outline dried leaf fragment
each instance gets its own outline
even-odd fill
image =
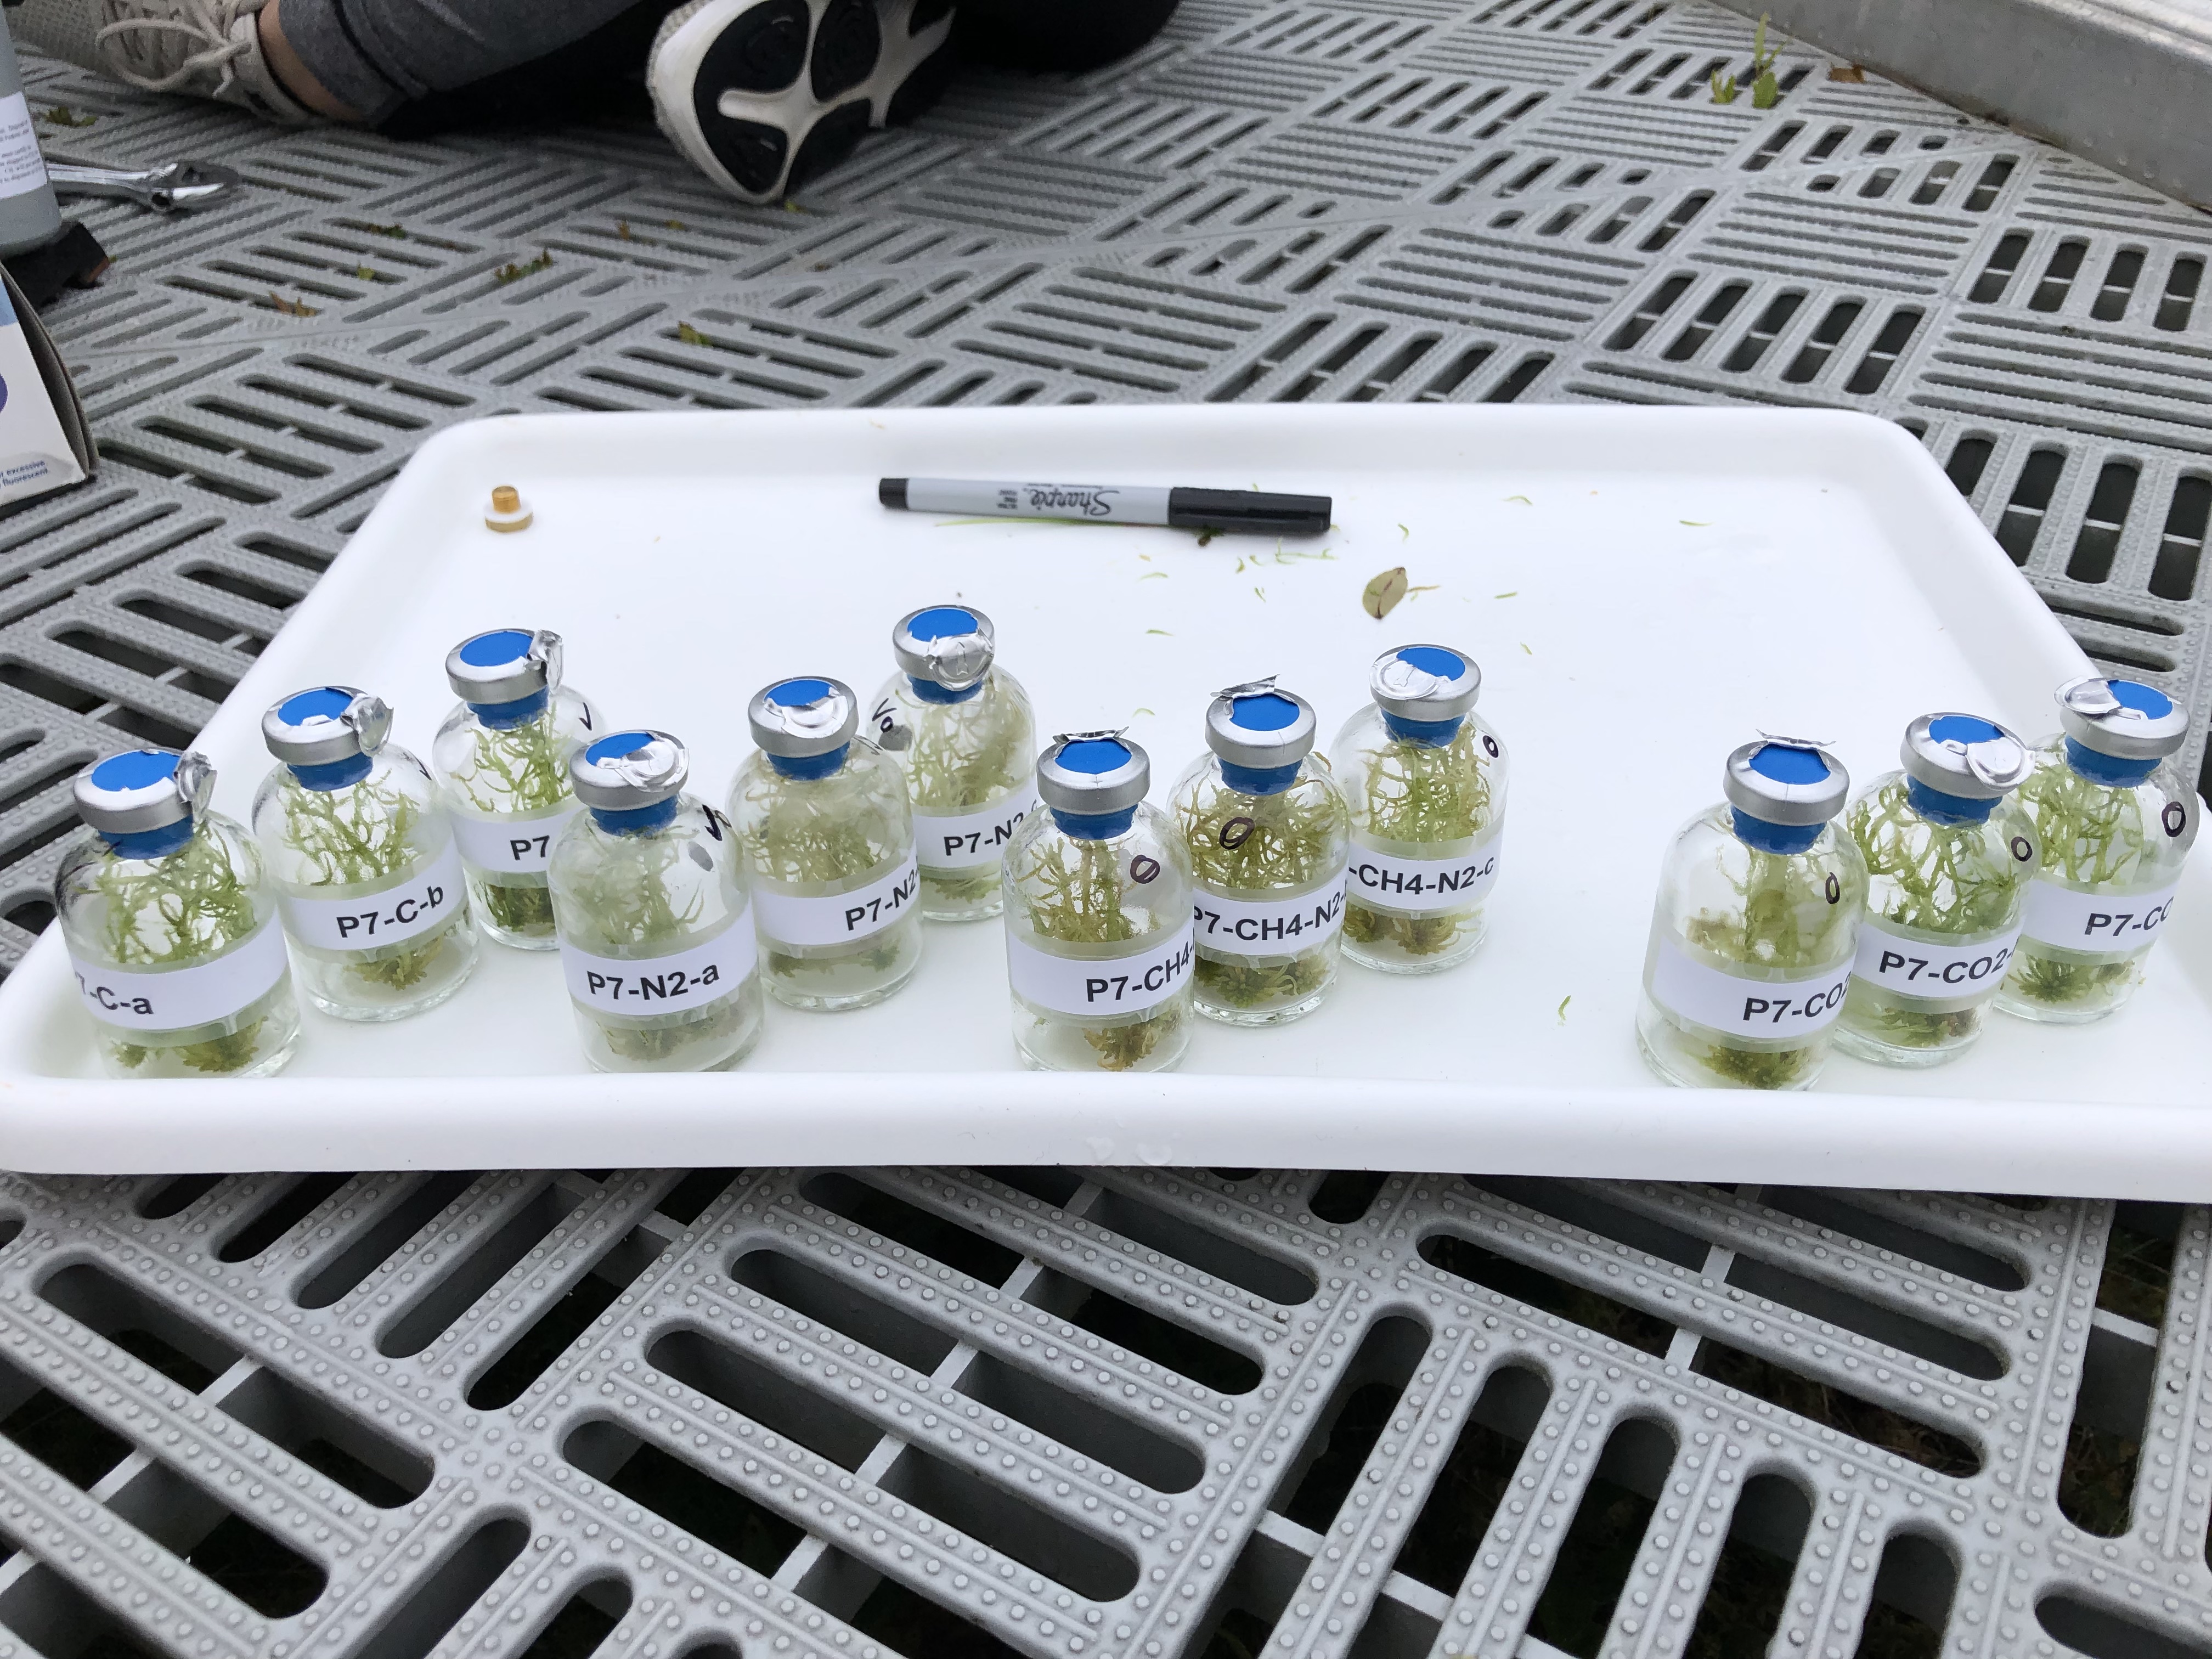
[[[708,343],[703,333],[688,322],[678,322],[678,337],[681,343],[695,346],[704,345]]]
[[[404,240],[407,234],[402,224],[397,222],[387,225],[368,224],[362,228],[373,234],[397,240]]]
[[[495,280],[502,285],[550,269],[554,261],[549,251],[542,249],[540,254],[528,262],[519,264],[511,261],[494,272]]]
[[[1827,79],[1832,82],[1850,84],[1863,84],[1865,77],[1863,69],[1856,64],[1831,64],[1827,72]]]
[[[284,298],[272,289],[269,292],[269,298],[273,307],[281,313],[301,317],[309,317],[319,314],[319,308],[309,307],[302,300]]]
[[[1384,618],[1403,600],[1409,590],[1409,580],[1405,567],[1398,567],[1384,572],[1370,580],[1363,590],[1361,604],[1367,614],[1378,620]]]

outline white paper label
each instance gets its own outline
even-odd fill
[[[919,874],[915,858],[910,854],[886,873],[848,892],[823,896],[801,896],[777,890],[774,884],[758,880],[751,900],[760,936],[774,943],[805,947],[851,943],[883,931],[905,915],[918,893]]]
[[[2095,953],[2130,954],[2152,944],[2171,915],[2179,883],[2149,892],[2130,894],[2080,892],[2039,878],[2031,884],[2023,908],[2022,932],[2033,940],[2071,950]]]
[[[1071,1015],[1109,1016],[1137,1013],[1158,1006],[1189,981],[1193,963],[1193,929],[1188,924],[1170,933],[1153,936],[1156,941],[1135,954],[1102,959],[1074,958],[1048,953],[1007,930],[1009,981],[1014,992],[1030,1002],[1056,1012]]]
[[[280,901],[286,928],[298,943],[309,948],[336,951],[359,951],[380,948],[416,938],[444,924],[464,902],[462,869],[457,846],[450,840],[430,864],[404,880],[378,892],[343,898],[304,898],[284,895]]]
[[[1993,991],[2003,980],[2021,931],[2017,927],[2000,937],[1968,944],[1936,943],[1911,939],[1890,930],[1870,917],[1862,921],[1857,958],[1852,970],[1854,976],[1898,997],[1932,1002],[1972,1003],[1982,991]]]
[[[1660,939],[1650,987],[1653,999],[1662,1007],[1692,1024],[1743,1037],[1804,1038],[1826,1028],[1841,1013],[1852,969],[1845,963],[1814,977],[1797,980],[1771,980],[1734,975],[1690,957],[1671,938]]]
[[[1202,887],[1194,892],[1194,918],[1197,944],[1214,952],[1256,956],[1299,955],[1326,941],[1342,928],[1347,875],[1340,871],[1329,884],[1304,892],[1257,901],[1220,896]]]
[[[448,814],[464,861],[476,870],[489,874],[545,872],[552,848],[569,820],[581,809],[579,803],[570,801],[544,813],[495,817],[471,817],[457,811]]]
[[[0,198],[18,196],[46,186],[48,178],[25,95],[21,91],[0,98]]]
[[[1495,828],[1466,853],[1447,859],[1404,858],[1355,843],[1347,872],[1352,896],[1376,909],[1399,915],[1425,915],[1473,908],[1483,902],[1494,884],[1498,872],[1500,832]]]
[[[977,868],[998,863],[1021,823],[1038,805],[1034,793],[1022,789],[995,804],[960,815],[935,816],[916,809],[913,816],[918,860],[925,869],[934,871]]]
[[[756,969],[757,948],[750,919],[742,911],[718,935],[690,949],[648,958],[612,958],[588,953],[562,939],[559,950],[569,994],[577,1003],[599,1012],[642,1017],[703,1006],[729,994]]]
[[[908,480],[906,502],[908,510],[973,514],[1061,518],[1158,526],[1167,524],[1170,489],[1159,487],[1093,486],[1029,483],[999,483],[915,477]]]
[[[223,1020],[247,1008],[269,992],[289,970],[283,931],[273,919],[241,943],[213,960],[190,967],[155,973],[132,972],[71,960],[82,1001],[94,1018],[108,1024],[143,1031],[182,1030]]]

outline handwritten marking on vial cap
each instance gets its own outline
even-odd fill
[[[485,526],[497,532],[510,533],[526,529],[533,521],[534,514],[513,485],[501,484],[493,489],[484,518]]]

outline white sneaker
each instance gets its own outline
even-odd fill
[[[650,52],[647,76],[659,125],[671,141],[712,180],[749,203],[775,203],[848,154],[866,131],[915,118],[935,100],[950,70],[951,0],[688,0],[663,23]]]
[[[280,125],[304,125],[318,118],[279,86],[261,51],[255,20],[264,0],[28,0],[9,11],[9,21],[15,37],[48,54],[149,90],[196,95],[246,108]]]

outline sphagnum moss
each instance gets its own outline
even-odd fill
[[[407,875],[416,861],[412,834],[422,818],[420,807],[401,790],[380,788],[368,781],[336,790],[310,790],[289,775],[279,781],[277,798],[289,842],[313,871],[312,886],[352,886],[392,880]],[[392,990],[406,990],[422,981],[435,965],[451,922],[422,938],[348,957],[344,972],[366,982]]]
[[[2040,765],[2018,791],[2042,838],[2045,872],[2080,888],[2094,888],[2133,879],[2152,849],[2152,838],[2135,791],[2102,786],[2063,763]],[[2134,978],[2140,968],[2136,960],[2091,960],[2025,937],[2015,954],[2011,975],[2013,988],[2034,1003],[2059,1008],[2095,1004]]]
[[[487,815],[503,816],[550,811],[568,799],[566,765],[567,743],[556,731],[550,708],[516,726],[501,729],[480,726],[476,733],[468,770],[453,772],[449,781],[468,804]],[[504,932],[528,936],[549,933],[554,926],[552,904],[544,876],[536,874],[522,880],[482,879],[476,889],[493,924]]]
[[[1318,887],[1344,861],[1343,808],[1333,793],[1321,794],[1295,787],[1279,793],[1252,797],[1224,788],[1201,789],[1194,798],[1176,800],[1177,825],[1190,852],[1195,883],[1237,893],[1292,892]],[[1209,995],[1233,1007],[1256,1008],[1304,998],[1328,981],[1333,966],[1326,946],[1316,946],[1279,960],[1247,961],[1209,957],[1201,949],[1194,967],[1194,983]]]
[[[1028,895],[1025,906],[1030,924],[1040,935],[1069,944],[1105,945],[1126,942],[1139,936],[1138,926],[1123,908],[1119,852],[1110,842],[1086,840],[1057,840],[1042,844],[1015,878]],[[1118,1072],[1134,1067],[1180,1031],[1187,1017],[1183,1002],[1176,998],[1113,1027],[1083,1029],[1082,1038],[1098,1055],[1101,1068]]]
[[[657,946],[669,946],[699,923],[706,900],[696,891],[680,910],[672,898],[667,872],[685,855],[685,846],[664,836],[607,836],[574,887],[576,903],[568,932],[572,942],[595,955],[650,963]],[[598,1028],[613,1054],[643,1065],[663,1061],[702,1044],[723,1042],[740,1027],[745,1016],[734,984],[720,999],[696,1014],[671,1015],[654,1025],[600,1021]],[[742,916],[734,926],[750,926]]]
[[[167,968],[212,957],[249,938],[258,924],[252,896],[240,880],[223,849],[206,833],[198,833],[175,852],[155,860],[117,860],[100,866],[94,880],[106,907],[100,942],[109,959],[122,969]],[[173,1048],[179,1064],[208,1074],[228,1074],[248,1067],[259,1050],[268,1012],[275,999],[289,994],[289,983],[281,981],[258,1000],[236,1030]],[[133,1071],[143,1066],[152,1051],[146,1044],[113,1041],[107,1051],[117,1064]]]
[[[1362,794],[1366,832],[1382,840],[1426,846],[1463,841],[1483,833],[1492,820],[1492,789],[1480,746],[1481,735],[1472,720],[1462,724],[1449,744],[1438,745],[1394,736],[1370,759]],[[1463,911],[1413,915],[1391,913],[1348,898],[1344,927],[1346,938],[1364,943],[1389,943],[1417,957],[1448,950],[1458,938]]]

